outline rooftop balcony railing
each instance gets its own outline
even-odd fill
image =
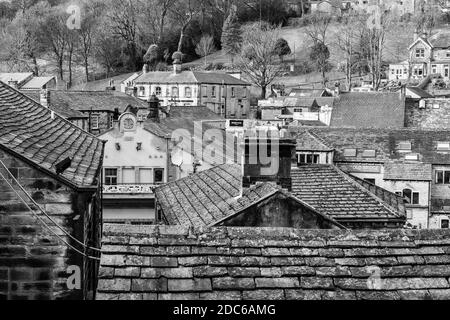
[[[103,193],[106,194],[150,194],[154,193],[154,189],[160,185],[162,184],[119,184],[117,185],[104,185],[103,188]]]

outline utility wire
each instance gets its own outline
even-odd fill
[[[62,227],[50,216],[45,212],[39,204],[35,202],[31,195],[24,189],[7,168],[5,164],[0,159],[0,164],[4,167],[7,172],[10,173],[12,179],[19,187],[31,201],[48,219],[66,235],[80,245],[87,249],[89,249],[95,251],[101,252],[101,249],[90,247],[86,245],[77,239],[68,232]]]
[[[91,256],[86,254],[74,247],[54,231],[52,230],[51,226],[50,226],[33,210],[12,185],[8,180],[2,173],[0,170],[0,175],[14,192],[18,197],[25,205],[28,209],[36,218],[42,222],[47,229],[57,237],[65,244],[76,252],[90,259],[96,260],[100,261],[100,258]],[[67,232],[61,228],[57,223],[56,226],[60,228],[65,234]],[[0,159],[0,164],[4,165],[2,161]],[[84,248],[88,248],[87,246],[83,244]],[[69,234],[68,235],[72,238],[74,237]],[[45,212],[44,214],[48,217],[48,216]],[[78,239],[77,242],[79,242]],[[52,221],[55,223],[53,220]]]

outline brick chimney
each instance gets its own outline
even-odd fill
[[[46,89],[42,89],[40,92],[40,104],[45,107],[48,108],[50,105],[50,91]]]
[[[159,122],[159,106],[160,102],[158,98],[157,98],[155,94],[154,94],[149,98],[148,103],[149,113],[147,117],[147,118],[156,122]]]
[[[292,189],[291,168],[295,160],[296,140],[291,138],[281,137],[278,131],[270,130],[266,133],[260,132],[253,136],[244,138],[243,171],[243,187],[247,188],[258,182],[274,182],[289,191],[293,190]]]

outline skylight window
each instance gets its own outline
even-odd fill
[[[344,149],[344,156],[347,157],[356,157],[357,151],[356,149]]]

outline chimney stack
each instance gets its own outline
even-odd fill
[[[146,63],[144,63],[143,68],[143,74],[147,74],[149,71],[149,65]]]
[[[296,140],[291,138],[281,137],[278,130],[270,130],[266,133],[261,131],[252,137],[244,137],[243,182],[243,188],[247,188],[258,182],[273,182],[285,189],[292,191],[291,167],[295,161]]]
[[[183,55],[181,52],[177,51],[178,52],[174,52],[172,56],[173,62],[174,74],[180,74],[182,71],[182,63]]]
[[[159,100],[154,93],[149,99],[148,101],[149,109],[149,113],[147,118],[156,122],[159,122]]]
[[[11,87],[15,89],[18,89],[18,81],[12,80],[12,79],[8,81],[8,85]]]
[[[50,91],[46,89],[42,89],[40,92],[40,104],[45,107],[48,108],[50,107]]]

